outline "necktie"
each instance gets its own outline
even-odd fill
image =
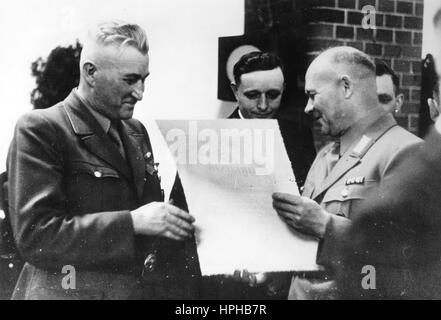
[[[326,155],[327,168],[327,172],[326,176],[329,175],[329,174],[334,167],[337,162],[340,158],[340,141],[335,141],[328,153]]]
[[[118,130],[119,124],[119,123],[112,122],[108,132],[108,136],[118,149],[122,157],[125,159],[125,152],[121,138]]]

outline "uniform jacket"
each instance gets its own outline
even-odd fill
[[[24,267],[15,292],[15,298],[36,299],[48,299],[71,298],[116,299],[154,297],[153,290],[160,290],[161,279],[182,279],[198,273],[197,259],[193,242],[179,243],[155,237],[135,236],[130,211],[150,202],[163,200],[159,179],[153,167],[154,161],[147,131],[139,121],[132,119],[123,121],[120,134],[126,154],[127,162],[122,156],[93,116],[82,103],[76,93],[72,92],[64,101],[46,110],[35,110],[25,115],[18,121],[8,155],[7,167],[9,178],[8,187],[11,222],[18,249],[27,262]],[[68,265],[74,267],[76,272],[76,289],[65,290],[61,285],[64,276],[63,267]],[[151,269],[150,286],[139,280],[145,258],[154,253],[155,267]],[[186,206],[181,187],[179,183],[174,186],[182,206]]]
[[[351,146],[342,156],[328,175],[324,177],[323,167],[326,163],[325,157],[332,145],[325,146],[318,154],[306,179],[303,195],[316,201],[328,212],[332,214],[326,228],[325,234],[319,245],[317,260],[318,264],[327,267],[338,267],[339,263],[338,256],[339,249],[345,241],[351,241],[351,239],[345,239],[344,235],[354,218],[359,214],[360,208],[366,198],[395,174],[397,166],[408,157],[414,146],[422,140],[400,127],[390,114],[385,114],[368,127],[358,141]],[[290,297],[301,299],[327,298],[325,296],[321,297],[319,293],[315,294],[309,283],[303,279],[294,278],[291,288]],[[320,288],[325,294],[328,290],[326,286]]]
[[[397,170],[397,174],[369,197],[349,230],[348,237],[354,240],[345,243],[340,252],[343,268],[337,270],[337,280],[344,299],[441,299],[441,198],[441,133],[432,128],[424,144],[419,145]],[[360,282],[360,270],[365,265],[375,266],[376,276],[376,290],[364,290]]]

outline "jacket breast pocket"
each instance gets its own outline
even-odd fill
[[[378,181],[374,180],[367,180],[362,184],[353,184],[349,185],[343,184],[339,184],[332,187],[328,190],[323,199],[322,205],[328,212],[353,219],[352,213],[356,211],[359,206],[366,200],[379,185]]]
[[[81,213],[119,210],[121,203],[121,191],[123,182],[119,173],[112,168],[107,167],[101,164],[79,161],[72,163],[69,179],[67,185],[69,206],[72,213]]]

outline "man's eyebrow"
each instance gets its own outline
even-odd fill
[[[378,94],[378,99],[381,103],[382,101],[385,102],[389,102],[393,100],[394,99],[393,96],[392,96],[388,94]]]
[[[385,93],[381,93],[377,95],[379,96],[377,97],[383,97],[394,98],[389,94]]]
[[[124,77],[136,78],[140,79],[143,78],[142,75],[135,73],[131,73],[129,74],[125,74]],[[147,77],[150,75],[150,72],[149,72],[144,76]]]
[[[254,88],[250,89],[246,89],[243,91],[247,93],[252,92],[261,92],[257,89],[252,89]]]

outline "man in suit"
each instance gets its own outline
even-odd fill
[[[270,119],[275,117],[280,107],[282,97],[285,86],[284,77],[281,63],[278,57],[270,53],[260,52],[256,51],[243,55],[233,67],[234,83],[231,83],[231,87],[238,103],[238,106],[229,118],[254,119]]]
[[[140,122],[132,118],[135,103],[143,98],[144,82],[149,74],[148,44],[145,32],[136,24],[108,22],[98,25],[85,41],[80,61],[80,84],[65,100],[48,109],[29,112],[18,120],[9,152],[7,164],[10,218],[17,246],[26,262],[14,293],[15,299],[62,299],[193,298],[195,294],[193,281],[199,272],[193,237],[193,217],[187,213],[181,187],[178,180],[172,192],[173,200],[165,203],[147,131]]]
[[[237,101],[237,107],[229,117],[231,119],[277,119],[288,155],[292,165],[299,187],[303,186],[308,171],[315,157],[315,151],[312,134],[310,128],[301,128],[297,126],[291,121],[278,117],[285,85],[285,82],[282,63],[278,57],[271,53],[261,52],[253,52],[243,55],[234,66],[233,72],[234,78],[234,82],[230,84]]]
[[[331,266],[338,267],[339,262],[337,253],[344,239],[342,236],[358,213],[360,206],[369,195],[394,175],[397,166],[420,139],[398,126],[391,114],[386,112],[379,104],[377,95],[375,65],[371,58],[359,50],[348,47],[336,47],[325,51],[314,60],[308,69],[306,76],[305,91],[310,98],[304,112],[313,114],[315,120],[320,123],[322,133],[334,137],[336,141],[325,147],[318,154],[308,174],[302,196],[278,193],[273,195],[275,209],[290,227],[301,233],[315,237],[320,241],[316,262],[324,267],[324,272],[299,275],[293,278],[290,291],[290,299],[327,299],[335,295],[333,275],[328,272]]]
[[[233,67],[234,82],[230,84],[237,101],[237,107],[228,119],[276,119],[280,108],[285,85],[282,63],[276,55],[267,52],[253,51],[242,56]],[[233,277],[214,276],[204,278],[202,289],[208,299],[286,299],[288,291],[287,283],[291,276],[287,273],[271,273],[261,274],[250,273],[245,270],[236,270]],[[299,130],[290,122],[278,118],[278,122],[288,155],[299,186],[303,185],[306,174],[315,156],[315,150],[313,144],[312,134],[310,130]]]
[[[404,101],[404,94],[399,93],[399,84],[400,84],[398,75],[388,66],[386,62],[381,60],[376,63],[376,79],[378,99],[382,107],[388,112],[395,114],[400,111]]]

